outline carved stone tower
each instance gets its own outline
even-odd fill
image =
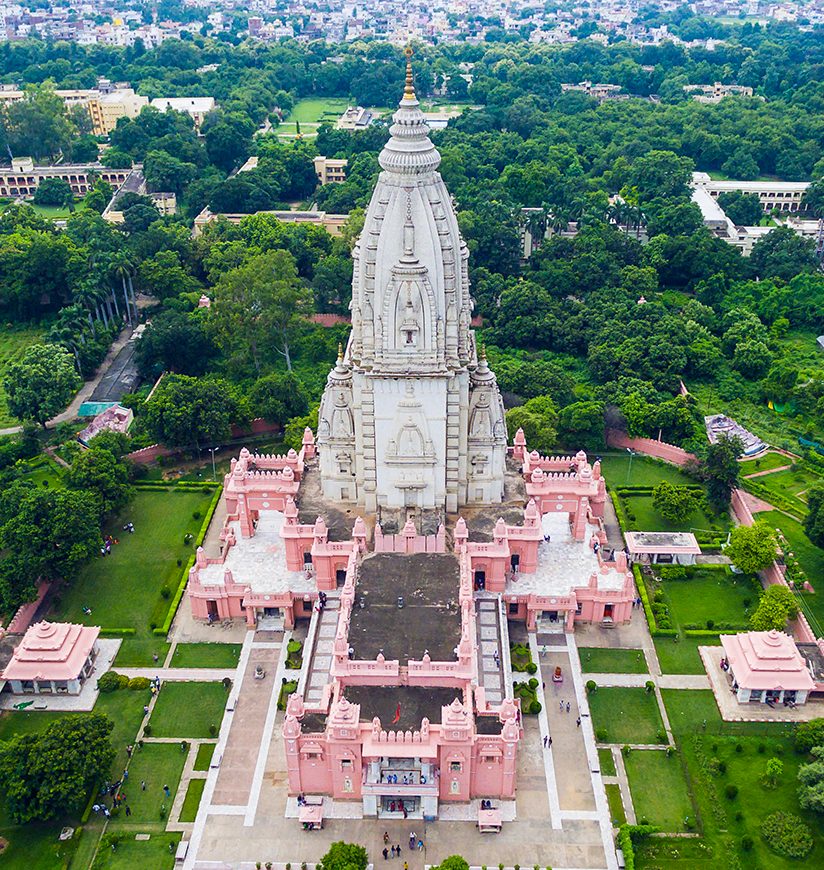
[[[440,161],[414,91],[411,64],[407,62],[406,86],[386,144],[379,157],[381,172],[366,215],[364,228],[353,253],[352,330],[346,350],[329,376],[319,412],[318,443],[323,491],[328,498],[357,501],[373,512],[378,507],[443,508],[454,513],[460,505],[496,503],[502,500],[506,449],[504,409],[495,377],[483,357],[479,363],[470,322],[472,305],[467,270],[468,252],[460,233],[450,197],[437,169]]]

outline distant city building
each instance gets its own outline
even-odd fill
[[[620,85],[615,84],[599,83],[594,84],[590,81],[584,81],[577,84],[561,84],[562,92],[582,92],[600,101],[629,96],[620,94],[622,89]]]
[[[731,96],[736,96],[753,97],[753,89],[747,86],[733,85],[725,85],[717,82],[711,85],[688,84],[683,87],[684,91],[692,96],[693,99],[699,102],[712,104],[717,103],[726,97]]]
[[[32,198],[41,181],[47,178],[59,178],[68,182],[75,196],[83,196],[94,186],[94,180],[98,178],[111,184],[117,191],[132,173],[133,169],[109,169],[98,163],[73,165],[69,164],[50,166],[35,166],[30,157],[13,158],[11,168],[0,167],[0,196],[11,197]]]
[[[132,119],[136,118],[142,109],[149,104],[148,97],[138,95],[132,88],[123,88],[99,93],[88,101],[87,105],[92,124],[92,132],[96,135],[109,135],[115,128],[119,119],[124,117]]]
[[[358,106],[347,108],[342,114],[335,125],[337,129],[352,130],[364,129],[372,123],[375,117],[372,110]]]

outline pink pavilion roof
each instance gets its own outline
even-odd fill
[[[71,680],[78,677],[99,635],[100,628],[66,623],[55,623],[42,621],[29,628],[2,675],[5,680]]]
[[[721,635],[720,639],[725,653],[738,684],[746,689],[765,690],[814,690],[815,683],[809,673],[805,660],[798,650],[793,639],[785,633],[773,630],[768,632],[749,632],[733,635]]]

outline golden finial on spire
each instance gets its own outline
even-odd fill
[[[343,361],[343,349],[342,342],[338,342],[337,363],[342,363]]]
[[[480,354],[480,359],[483,363],[487,361],[487,356],[486,352],[485,343],[481,343]]]
[[[407,46],[404,52],[407,60],[406,63],[406,76],[403,100],[416,100],[414,85],[411,58],[412,58],[413,52],[411,46]]]

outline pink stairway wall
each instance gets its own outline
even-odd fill
[[[607,431],[607,442],[611,447],[627,448],[682,466],[695,459],[695,455],[677,446],[653,439],[643,438],[633,438],[620,431],[612,429]]]

